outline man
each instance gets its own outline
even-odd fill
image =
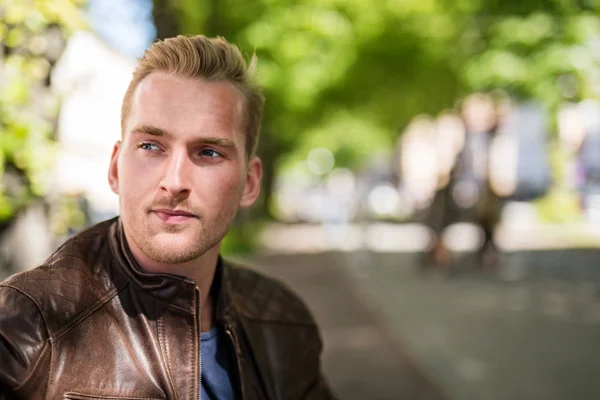
[[[264,99],[251,79],[254,57],[248,69],[239,50],[222,39],[180,36],[153,44],[141,60],[125,96],[122,109],[122,140],[115,144],[109,170],[109,185],[120,197],[120,217],[99,224],[67,241],[39,268],[10,277],[0,284],[0,399],[325,399],[331,396],[321,374],[319,357],[322,347],[317,327],[305,305],[282,284],[244,268],[231,265],[219,258],[219,246],[239,207],[249,207],[259,196],[262,166],[255,154]]]
[[[447,140],[454,145],[445,165],[440,164],[441,169],[438,182],[438,187],[426,218],[426,224],[434,231],[433,243],[427,255],[428,260],[426,267],[430,264],[442,271],[447,273],[451,272],[453,265],[451,252],[443,243],[443,232],[449,225],[461,222],[468,222],[478,225],[483,233],[483,242],[477,250],[477,265],[481,267],[492,267],[497,263],[498,253],[493,240],[493,233],[499,219],[501,207],[499,199],[490,186],[489,175],[489,149],[497,127],[497,115],[493,98],[484,93],[475,93],[465,99],[461,108],[461,119],[453,121],[451,131],[444,128],[440,121],[437,133],[438,150],[445,150]],[[442,137],[442,135],[455,136],[451,139]]]

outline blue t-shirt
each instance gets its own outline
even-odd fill
[[[226,344],[222,332],[215,325],[210,331],[201,333],[201,366],[202,370],[201,395],[202,400],[234,400],[234,393],[231,377],[230,359],[228,353]]]

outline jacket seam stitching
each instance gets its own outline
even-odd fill
[[[201,371],[197,371],[194,375],[193,379],[191,379],[189,384],[188,395],[190,399],[194,399],[194,387],[196,386],[196,382]],[[188,334],[190,343],[192,344],[192,348],[194,348],[194,344],[195,340],[194,335],[194,327],[190,326],[188,330]],[[194,354],[189,354],[191,358],[196,354],[196,358],[189,364],[194,365],[194,370],[198,370],[197,360],[198,354],[195,353],[200,351],[199,347],[199,343],[195,350]],[[201,389],[199,386],[198,390],[200,391]]]
[[[112,290],[104,296],[100,298],[94,303],[78,314],[69,324],[62,328],[57,331],[53,341],[57,341],[85,320],[94,313],[100,308],[106,304],[113,298],[117,295],[125,288],[127,284],[124,284],[121,288]]]
[[[41,356],[36,361],[31,373],[27,377],[21,384],[14,389],[16,392],[25,390],[31,383],[34,377],[38,375],[40,372],[38,368],[48,356],[48,354],[52,354],[52,349],[48,341],[44,346]],[[48,351],[49,346],[50,350]],[[48,380],[50,380],[50,376],[49,378]]]
[[[161,400],[161,399],[153,397],[130,397],[114,396],[94,395],[77,392],[66,392],[65,395],[73,395],[77,396],[86,397],[92,399],[98,398],[103,399],[108,399],[121,400],[119,399],[128,400]]]
[[[174,368],[171,359],[169,347],[164,330],[164,326],[163,319],[164,317],[159,316],[157,311],[157,322],[159,343],[164,342],[165,349],[166,365],[167,372],[169,381],[172,387],[174,392],[176,392],[174,389],[175,383],[174,385],[173,378]]]
[[[10,284],[4,283],[5,284],[0,284],[0,287],[3,287],[10,288],[20,293],[24,296],[26,297],[33,302],[37,309],[44,323],[46,331],[48,338],[51,338],[51,332],[49,331],[47,322],[44,314],[42,311],[40,306],[36,300],[27,293],[21,289],[17,287]]]
[[[71,245],[74,240],[92,240],[102,236],[99,232],[93,235],[86,236],[86,232],[80,232],[68,240],[63,243],[49,256],[47,260],[44,264],[46,265],[51,264],[56,261],[56,256],[60,255],[60,251],[64,249],[66,246]]]
[[[157,302],[162,304],[166,306],[167,308],[171,308],[179,310],[185,312],[189,314],[194,314],[190,310],[171,304],[163,301],[149,294],[142,289],[140,287],[140,290],[146,293],[150,297]]]

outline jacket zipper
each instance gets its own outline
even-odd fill
[[[233,334],[230,324],[226,324],[226,332],[228,336],[232,342],[234,346],[234,352],[236,364],[237,374],[240,391],[241,400],[245,398],[241,372],[241,368],[239,352],[239,345],[236,338]]]
[[[198,354],[198,399],[202,400],[202,367],[201,344],[201,325],[200,302],[200,291],[196,286],[196,308],[197,322]]]

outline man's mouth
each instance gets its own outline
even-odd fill
[[[152,212],[160,219],[164,222],[169,223],[178,223],[187,221],[193,218],[198,218],[198,216],[192,213],[183,210],[173,209],[153,209]]]

